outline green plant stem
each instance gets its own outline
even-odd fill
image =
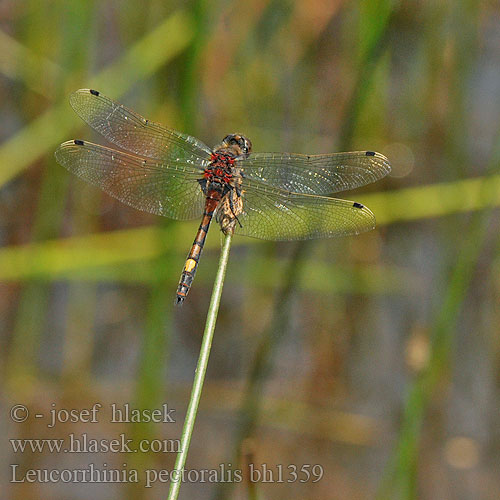
[[[229,251],[233,234],[228,233],[225,237],[219,261],[218,271],[216,277],[213,289],[210,303],[198,361],[189,404],[184,424],[181,440],[181,449],[177,456],[176,461],[172,475],[172,481],[167,500],[176,500],[180,489],[182,471],[185,465],[186,460],[202,390],[207,367],[220,301],[229,255]]]

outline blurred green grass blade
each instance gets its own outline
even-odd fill
[[[303,242],[295,242],[292,255],[286,268],[287,273],[280,273],[282,286],[277,290],[276,297],[274,301],[275,305],[271,321],[261,337],[252,361],[239,413],[238,424],[235,434],[233,455],[230,461],[243,469],[242,458],[245,441],[254,434],[262,411],[263,403],[264,386],[270,370],[270,361],[279,343],[286,335],[289,330],[291,316],[289,312],[294,290],[297,284],[297,275],[303,272],[304,258],[307,254],[308,244]],[[229,498],[234,485],[229,482],[221,482],[215,492],[214,498],[220,499]]]
[[[338,146],[340,151],[348,151],[352,149],[352,144],[361,113],[372,88],[372,83],[375,71],[380,64],[381,57],[387,48],[389,37],[392,32],[397,13],[393,8],[393,1],[379,0],[373,3],[367,0],[362,2],[361,13],[358,27],[360,35],[360,53],[356,81],[342,120],[342,124],[339,135]],[[383,6],[379,13],[378,8]]]
[[[379,43],[381,38],[386,32],[387,25],[396,3],[394,0],[361,0],[359,3],[359,12],[358,35],[359,41],[358,48],[360,60],[362,62],[369,58],[369,52],[373,50]]]
[[[52,289],[45,283],[35,280],[28,281],[20,296],[18,309],[13,329],[8,361],[7,377],[10,382],[30,376],[36,377],[38,372],[38,354],[47,323],[47,313]],[[43,241],[54,238],[58,235],[64,214],[64,208],[69,178],[60,168],[54,168],[52,160],[43,171],[39,196],[35,212],[32,216],[34,220],[31,237],[33,241]],[[55,30],[44,36],[44,27],[49,25],[52,20],[53,11],[44,9],[35,9],[35,17],[21,23],[25,41],[29,45],[38,46],[41,38],[46,44],[59,46],[63,41],[69,54],[78,50],[82,34],[91,26],[93,2],[82,4],[74,3],[65,15],[76,15],[80,21],[78,27],[74,28],[70,36],[64,37],[59,31]],[[87,64],[87,58],[82,56],[71,61],[71,66],[75,71]],[[21,67],[30,61],[20,61]],[[20,70],[29,73],[30,68]],[[56,1],[52,7],[57,9]],[[69,300],[69,307],[73,306]]]
[[[0,72],[8,78],[22,82],[28,89],[48,98],[52,97],[53,93],[53,89],[58,87],[60,81],[64,80],[64,73],[61,67],[44,57],[40,56],[1,30],[0,31]]]
[[[144,260],[156,257],[171,247],[169,242],[165,242],[165,247],[158,246],[160,229],[155,226],[150,226],[143,228],[102,233],[64,239],[60,239],[39,243],[32,243],[27,245],[0,249],[0,275],[2,280],[15,279],[15,275],[21,270],[32,276],[45,273],[48,268],[55,276],[72,269],[81,269],[118,264],[138,260]],[[185,230],[186,242],[188,230]]]
[[[329,265],[327,270],[318,266],[318,262],[306,260],[302,265],[303,273],[297,279],[297,290],[319,293],[351,293],[368,295],[373,294],[403,294],[410,293],[406,286],[411,279],[418,288],[418,277],[403,269],[392,266],[341,266]],[[41,282],[66,280],[91,283],[110,282],[125,284],[134,284],[155,285],[158,280],[158,267],[161,257],[161,250],[158,248],[158,257],[145,260],[137,260],[101,266],[96,265],[82,266],[78,263],[56,272],[50,268],[38,271],[37,274],[20,272],[15,278],[10,278],[9,281],[18,281],[28,279],[35,279]],[[272,291],[289,263],[288,259],[275,260],[268,257],[259,257],[252,261],[257,271],[245,268],[238,278],[239,286]],[[162,287],[170,291],[177,284],[185,249],[178,249],[172,258],[163,266],[167,275]],[[210,276],[209,270],[214,267],[213,255],[206,255],[197,282],[208,283]]]
[[[446,216],[466,212],[486,209],[500,206],[500,175],[487,176],[444,183],[440,183],[403,189],[380,193],[372,193],[352,196],[367,205],[375,213],[378,226],[399,222]]]
[[[16,281],[34,279],[43,281],[60,280],[71,280],[95,282],[106,281],[133,283],[156,284],[160,275],[165,277],[164,287],[170,288],[177,282],[178,274],[186,248],[177,244],[182,240],[189,242],[195,228],[190,225],[166,228],[152,226],[138,229],[124,230],[50,241],[0,249],[0,281]],[[338,290],[349,293],[402,293],[409,277],[400,270],[367,266],[357,271],[342,267],[329,267],[327,274],[312,261],[303,263],[304,275],[299,277],[299,287],[304,290],[309,289],[312,276],[317,276],[315,288],[327,292]],[[277,261],[261,258],[250,268],[245,267],[241,276],[242,286],[268,286],[278,279],[288,264],[287,258]],[[205,246],[208,252],[218,248],[218,238],[209,237]],[[238,244],[246,246],[260,244],[256,239],[238,238]],[[203,281],[206,270],[210,268],[209,263],[201,268],[197,279]],[[169,257],[163,264],[161,259],[166,253]],[[208,261],[212,258],[210,254],[205,257]]]
[[[446,294],[431,331],[431,354],[429,364],[410,389],[405,406],[403,421],[394,455],[387,469],[385,477],[380,487],[378,498],[382,500],[389,498],[415,498],[414,491],[416,484],[417,459],[422,426],[427,406],[437,384],[446,371],[449,363],[453,338],[453,333],[458,321],[459,314],[475,269],[477,261],[490,227],[490,213],[478,214],[464,232],[467,236],[463,241],[462,249],[453,271]]]
[[[183,11],[177,11],[137,42],[120,58],[98,74],[90,79],[88,86],[104,90],[110,97],[118,98],[131,88],[134,84],[152,75],[156,70],[179,54],[188,44],[192,36],[192,28],[189,16]],[[0,187],[29,166],[41,156],[54,149],[62,141],[68,139],[68,134],[81,122],[70,107],[66,97],[62,102],[58,103],[30,123],[0,146]]]
[[[165,384],[167,371],[170,340],[174,330],[172,326],[173,304],[175,295],[174,280],[181,267],[176,266],[175,251],[171,242],[176,240],[176,231],[180,228],[171,221],[166,220],[157,228],[155,245],[159,250],[158,256],[147,263],[150,288],[145,316],[144,333],[141,337],[141,345],[133,399],[135,408],[158,408],[165,400],[168,389]],[[133,439],[138,442],[142,439],[157,439],[159,429],[149,422],[131,423],[131,434]],[[155,462],[154,455],[141,453],[131,458],[134,467],[143,470],[154,467]],[[140,485],[131,485],[128,498],[139,499],[144,498],[144,488]],[[144,261],[140,260],[140,268],[144,269]],[[127,264],[128,272],[130,272],[130,264]],[[144,276],[143,270],[140,275]]]
[[[441,305],[435,316],[434,322],[430,326],[430,357],[427,365],[409,388],[407,400],[405,404],[403,420],[394,452],[387,466],[378,493],[380,500],[388,498],[417,498],[418,461],[421,433],[427,407],[436,388],[449,370],[455,331],[463,303],[472,280],[483,247],[491,228],[491,214],[489,210],[475,213],[467,226],[459,228],[456,246],[459,250],[457,260],[450,266],[452,270]],[[474,180],[468,198],[469,203],[481,200],[486,206],[498,205],[500,194],[500,174]],[[497,172],[500,159],[500,130],[499,128],[489,164],[488,172]],[[496,244],[500,244],[499,237]]]
[[[22,368],[28,375],[34,375],[36,368],[36,358],[46,321],[50,298],[50,289],[33,275],[28,280],[27,286],[22,290],[12,335],[11,347],[9,354],[8,372],[10,376],[20,374]],[[41,187],[41,191],[32,232],[32,239],[36,242],[57,237],[64,212],[65,195],[69,177],[59,169],[49,168],[45,169]]]
[[[180,107],[184,130],[189,130],[194,134],[198,132],[197,124],[199,104],[198,99],[200,92],[200,61],[206,41],[209,37],[213,25],[209,21],[208,15],[209,11],[209,3],[205,0],[195,0],[191,5],[191,12],[193,16],[193,34],[190,45],[186,52],[184,60],[181,69],[180,102]]]
[[[116,98],[122,95],[130,89],[132,85],[150,76],[162,66],[175,57],[187,47],[193,36],[193,27],[191,18],[184,10],[178,10],[137,42],[117,61],[92,78],[90,83],[93,88],[109,89],[110,97]]]
[[[158,244],[158,237],[165,231],[171,230],[153,226],[80,236],[64,239],[32,243],[25,245],[0,248],[0,280],[25,279],[30,276],[61,276],[69,272],[80,269],[91,269],[100,266],[111,266],[129,262],[152,259],[170,249],[178,250],[178,241],[189,241],[196,230],[197,222],[177,224],[176,237],[164,238],[162,246]],[[381,193],[365,194],[354,197],[370,207],[377,217],[378,226],[403,221],[417,220],[491,208],[500,206],[500,175],[492,176],[404,189]],[[263,244],[257,240],[250,238],[236,238],[233,246]],[[209,237],[205,248],[210,249],[218,247],[218,239]]]

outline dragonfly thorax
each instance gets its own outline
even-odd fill
[[[209,184],[215,184],[226,185],[230,184],[233,178],[233,169],[236,159],[229,151],[219,150],[211,154],[211,163],[204,169],[203,177],[207,180]]]

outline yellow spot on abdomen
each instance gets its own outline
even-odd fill
[[[191,272],[196,266],[196,261],[193,259],[187,259],[185,266],[185,271],[187,272]]]

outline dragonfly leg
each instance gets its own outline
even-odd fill
[[[242,226],[235,212],[235,209],[233,201],[233,192],[235,191],[238,198],[241,196],[241,191],[238,186],[236,186],[231,188],[231,190],[229,194],[229,203],[230,209],[234,217],[238,223],[241,229]]]

